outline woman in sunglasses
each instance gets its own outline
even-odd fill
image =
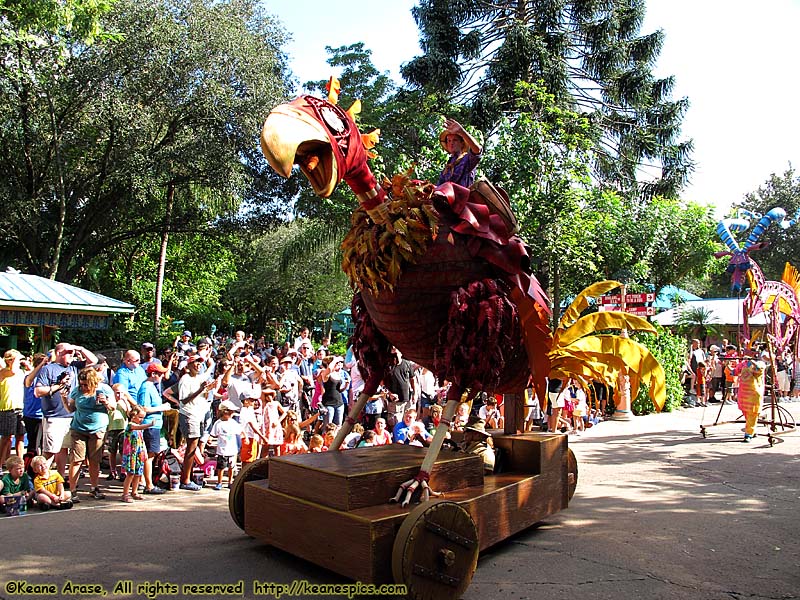
[[[81,502],[77,494],[81,464],[87,459],[89,463],[89,473],[91,488],[91,497],[98,499],[106,498],[99,487],[100,461],[102,457],[104,437],[109,423],[109,411],[116,407],[113,390],[107,385],[102,383],[100,375],[94,367],[85,367],[78,373],[78,385],[66,398],[62,397],[65,406],[73,415],[70,428],[71,452],[71,460],[69,468],[69,477],[73,503]]]

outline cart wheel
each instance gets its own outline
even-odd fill
[[[237,526],[244,530],[245,525],[244,512],[244,484],[249,481],[263,480],[268,478],[269,466],[269,458],[263,458],[250,463],[246,463],[232,483],[232,487],[229,494],[229,510],[232,517]]]
[[[774,436],[770,435],[767,436],[767,437],[770,447],[774,446],[776,439]]]
[[[392,556],[392,570],[395,581],[406,585],[409,597],[418,600],[444,600],[460,598],[468,587],[476,569],[479,550],[477,528],[468,512],[458,504],[445,500],[423,503],[410,512],[401,525],[394,542]]]
[[[568,488],[568,500],[571,500],[575,492],[578,480],[578,465],[577,460],[571,448],[568,449],[567,466]]]
[[[701,427],[701,434],[704,439],[707,438],[707,431],[705,427]]]

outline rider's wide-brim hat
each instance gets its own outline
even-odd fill
[[[449,153],[446,143],[446,139],[448,135],[454,135],[461,138],[462,142],[465,147],[468,145],[466,139],[461,134],[455,133],[450,132],[445,129],[440,133],[439,138],[440,144],[445,152]]]
[[[470,431],[478,433],[488,438],[491,434],[486,431],[485,424],[485,420],[475,416],[471,416],[468,421],[464,428],[465,431]]]

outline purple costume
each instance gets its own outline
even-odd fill
[[[437,185],[440,185],[446,182],[451,182],[462,186],[468,188],[472,186],[475,180],[475,172],[482,154],[474,154],[470,151],[460,155],[451,155],[445,167],[438,180]]]

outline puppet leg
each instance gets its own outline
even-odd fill
[[[448,392],[447,401],[439,424],[436,429],[433,439],[423,461],[420,472],[414,478],[403,483],[390,502],[400,502],[402,507],[407,507],[416,489],[421,489],[420,501],[425,503],[431,496],[438,496],[442,494],[431,489],[428,482],[430,477],[430,473],[440,452],[443,443],[450,428],[450,424],[461,396],[461,390],[456,385],[452,385]]]

